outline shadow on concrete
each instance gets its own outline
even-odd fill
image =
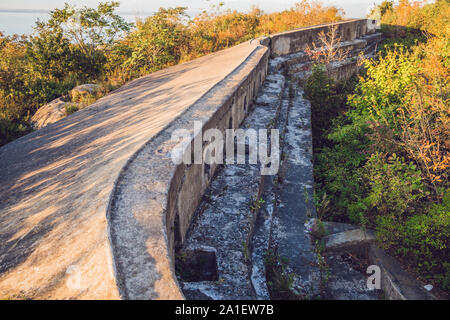
[[[52,244],[65,243],[66,248],[54,248],[55,251],[73,248],[69,261],[58,261],[56,275],[65,273],[65,266],[84,257],[92,255],[100,238],[106,239],[106,226],[105,213],[115,180],[123,166],[133,153],[184,111],[221,78],[221,73],[205,71],[205,63],[224,54],[219,53],[164,70],[130,82],[92,105],[57,122],[20,138],[0,148],[0,283],[14,269],[22,265],[48,267],[53,261],[45,261],[45,257],[53,251]],[[103,230],[96,230],[92,226],[100,222]],[[86,235],[77,234],[81,230],[90,230]],[[234,53],[229,59],[237,60]],[[225,67],[223,73],[227,74]]]

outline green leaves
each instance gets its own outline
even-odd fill
[[[401,257],[412,265],[417,273],[424,277],[439,283],[444,290],[450,290],[450,264],[449,260],[450,252],[450,192],[448,189],[442,203],[433,204],[430,208],[426,209],[421,213],[407,217],[404,221],[393,216],[382,216],[377,219],[377,236],[381,245],[386,249]]]
[[[315,67],[305,86],[305,96],[312,102],[312,111],[314,151],[314,175],[317,196],[329,198],[329,205],[324,214],[326,218],[338,221],[348,221],[376,229],[380,243],[387,250],[408,262],[409,266],[419,274],[437,282],[445,289],[450,290],[450,248],[449,165],[448,108],[449,84],[448,80],[449,48],[448,36],[426,37],[407,32],[404,39],[393,38],[378,55],[377,59],[365,61],[366,71],[349,97],[344,112],[336,112],[339,100],[335,100],[344,86],[330,83],[323,68]],[[398,6],[386,1],[381,7],[383,19],[387,17],[429,29],[431,25],[449,25],[442,18],[448,10],[448,1],[441,1],[422,7],[417,3],[402,1]],[[418,17],[429,17],[421,21],[408,15],[411,11]],[[433,34],[445,33],[446,28]]]
[[[397,132],[400,130],[397,120],[403,101],[404,94],[413,84],[417,76],[418,70],[413,60],[408,52],[402,47],[398,47],[388,51],[385,56],[381,56],[376,60],[366,60],[367,76],[361,79],[357,89],[357,94],[353,95],[349,98],[349,105],[354,108],[353,113],[357,113],[364,116],[370,120],[379,122],[392,128]]]
[[[413,212],[414,204],[426,195],[424,186],[422,182],[421,173],[413,164],[403,162],[405,161],[394,154],[386,159],[386,157],[379,153],[375,153],[369,159],[364,169],[364,177],[365,181],[369,187],[369,191],[366,199],[373,216],[386,215],[393,215],[402,216]]]
[[[111,2],[99,3],[97,9],[89,8],[88,7],[76,8],[66,3],[63,9],[56,9],[51,12],[51,16],[49,20],[46,24],[39,24],[39,27],[54,30],[61,30],[67,38],[71,39],[77,43],[86,53],[90,53],[98,47],[104,45],[111,45],[117,38],[130,30],[133,24],[125,22],[123,18],[118,15],[114,14],[115,9],[119,7],[119,2]]]
[[[138,22],[136,31],[129,36],[129,44],[132,49],[132,55],[123,63],[123,67],[131,72],[143,74],[159,70],[167,66],[178,63],[181,57],[183,50],[186,46],[188,34],[186,26],[184,22],[187,17],[185,7],[179,7],[166,9],[161,8],[157,13],[143,21]]]
[[[80,74],[80,79],[99,78],[106,61],[106,54],[111,50],[117,39],[127,33],[134,24],[127,23],[120,15],[114,14],[115,9],[119,6],[119,2],[106,2],[99,4],[96,9],[86,7],[76,8],[66,3],[63,9],[56,9],[51,12],[50,19],[46,23],[38,22],[35,29],[37,34],[32,40],[29,50],[29,55],[40,73],[49,73],[59,79],[62,77],[61,70]],[[55,63],[55,67],[48,69],[48,64]],[[59,71],[52,70],[59,66]]]

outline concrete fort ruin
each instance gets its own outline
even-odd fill
[[[86,108],[8,144],[0,149],[0,297],[5,298],[58,299],[122,299],[247,298],[269,299],[262,254],[275,242],[281,253],[291,257],[291,269],[297,273],[298,288],[309,290],[314,287],[316,269],[304,261],[314,259],[306,225],[314,216],[314,210],[303,196],[312,192],[311,134],[309,104],[302,96],[301,80],[310,72],[312,63],[304,51],[308,45],[318,41],[319,32],[329,30],[330,25],[321,25],[286,32],[254,40],[132,81]],[[175,164],[171,161],[172,133],[179,128],[192,128],[194,121],[202,122],[202,130],[217,129],[224,133],[226,129],[251,128],[255,130],[277,128],[283,137],[280,171],[277,176],[261,176],[258,165]],[[356,56],[373,54],[382,36],[375,31],[375,20],[357,19],[336,23],[343,47],[349,48],[350,56],[332,67],[336,79],[348,78],[358,69]],[[203,275],[175,273],[177,267],[203,269]],[[284,181],[283,191],[273,189],[275,179]]]

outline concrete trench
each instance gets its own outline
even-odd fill
[[[318,38],[318,33],[329,30],[328,24],[303,28],[261,38],[134,80],[85,109],[3,146],[0,151],[0,164],[7,169],[0,172],[0,228],[4,240],[0,246],[0,296],[33,299],[267,299],[287,298],[369,299],[376,298],[364,288],[365,275],[357,271],[345,256],[333,250],[317,252],[317,247],[309,234],[315,214],[311,201],[312,180],[310,116],[309,104],[302,96],[302,83],[311,71],[311,62],[302,50]],[[180,128],[190,128],[190,145],[195,144],[193,124],[201,121],[203,130],[214,129],[224,132],[227,128],[278,129],[280,134],[280,169],[275,176],[261,176],[260,164],[190,165],[173,163],[171,156],[176,144],[171,135]],[[352,58],[331,65],[332,75],[339,79],[348,77],[358,68],[356,56],[360,53],[370,57],[381,37],[375,33],[375,20],[354,19],[336,23],[347,40],[343,45],[352,50]],[[371,245],[369,252],[369,261],[381,266],[382,286],[387,298],[401,299],[430,298],[406,272]],[[332,225],[326,247],[341,246],[343,239],[351,244],[363,233],[357,230],[349,235],[342,227]],[[325,289],[322,281],[324,260],[331,274]],[[76,278],[78,285],[71,285]]]
[[[301,299],[319,298],[334,299],[377,299],[378,294],[365,288],[366,276],[357,271],[339,255],[327,255],[328,270],[332,273],[325,289],[322,280],[323,276],[314,242],[309,233],[311,222],[317,216],[312,201],[313,194],[311,112],[309,102],[303,98],[302,82],[310,73],[311,63],[303,51],[269,60],[268,76],[252,105],[251,110],[241,126],[242,129],[278,129],[280,133],[280,169],[276,176],[260,176],[260,164],[226,164],[219,167],[196,212],[183,244],[177,248],[175,267],[180,286],[187,299],[258,299],[265,300],[278,297],[269,286],[272,279],[267,279],[267,255],[270,251],[283,261],[284,277],[290,276],[290,289],[295,297]],[[358,69],[352,58],[362,52],[367,56],[372,53],[380,36],[376,34],[342,44],[351,48],[352,55],[349,59],[336,65],[336,74],[344,73],[340,78],[348,77]]]

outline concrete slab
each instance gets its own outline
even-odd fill
[[[254,280],[251,276],[252,272],[252,256],[251,243],[257,212],[252,208],[259,199],[262,182],[260,164],[227,164],[219,171],[206,192],[194,218],[184,246],[181,252],[200,246],[208,246],[217,249],[217,258],[219,281],[209,282],[190,282],[182,284],[187,298],[193,299],[197,297],[196,292],[200,291],[205,295],[215,299],[253,299],[257,297]],[[268,75],[259,93],[256,103],[240,128],[257,130],[266,128],[277,116],[285,80],[283,76]],[[264,298],[268,298],[267,292]]]
[[[310,106],[308,101],[303,98],[303,92],[301,88],[294,88],[294,93],[289,111],[282,157],[283,161],[279,174],[280,185],[277,194],[278,205],[274,212],[274,218],[272,236],[273,246],[277,251],[280,257],[287,260],[287,264],[297,277],[294,285],[296,290],[306,296],[314,296],[319,286],[319,271],[317,258],[313,244],[305,226],[308,221],[316,216],[314,206],[312,202],[313,188],[312,155],[312,141],[310,117]]]
[[[111,193],[120,171],[131,157],[146,143],[243,62],[255,49],[254,45],[244,44],[183,64],[169,68],[131,82],[85,109],[57,122],[23,137],[0,148],[0,289],[1,297],[20,295],[29,298],[56,299],[116,299],[120,297],[114,275],[106,213]]]
[[[387,299],[392,300],[438,300],[435,296],[429,292],[424,287],[425,284],[417,280],[404,270],[398,262],[373,243],[369,248],[369,257],[370,263],[379,267],[381,271],[381,286]]]
[[[361,246],[370,242],[375,241],[375,236],[373,232],[369,230],[355,229],[354,230],[346,231],[338,233],[333,234],[325,237],[324,239],[326,250],[330,251],[335,250],[340,250],[346,248],[357,246]]]

